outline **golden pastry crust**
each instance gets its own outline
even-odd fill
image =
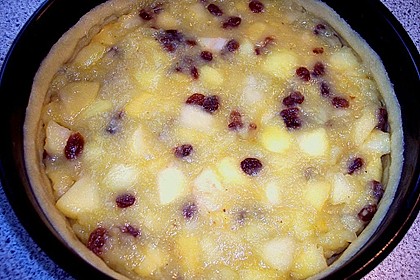
[[[45,138],[45,130],[42,121],[43,107],[49,102],[48,89],[56,73],[60,70],[61,66],[72,60],[75,56],[103,26],[129,11],[147,7],[152,1],[147,2],[116,0],[111,0],[97,7],[86,15],[54,45],[49,54],[43,62],[35,78],[27,111],[25,126],[25,158],[27,171],[37,200],[47,220],[47,224],[51,226],[58,236],[68,247],[73,249],[85,260],[114,278],[124,279],[125,277],[111,269],[98,257],[84,246],[75,235],[66,217],[55,206],[56,199],[50,181],[45,173],[42,155]],[[370,70],[379,89],[389,114],[389,123],[391,130],[391,149],[390,162],[382,180],[386,185],[386,191],[377,213],[367,227],[349,247],[339,259],[317,277],[327,274],[351,257],[370,237],[386,213],[395,193],[400,177],[402,163],[403,141],[399,106],[391,85],[379,57],[368,47],[367,43],[356,34],[337,14],[320,2],[316,1],[296,1],[307,10],[332,26],[361,58],[366,68]]]

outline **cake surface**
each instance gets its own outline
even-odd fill
[[[91,262],[100,263],[98,256],[112,269],[130,278],[181,279],[304,279],[325,271],[361,233],[370,222],[385,213],[399,179],[402,145],[399,110],[389,82],[374,54],[324,5],[310,1],[202,1],[182,0],[173,2],[110,1],[93,10],[60,40],[42,66],[35,81],[28,112],[25,140],[28,168],[38,199],[44,203],[52,224],[62,232],[63,239]],[[80,246],[72,233],[87,247]]]

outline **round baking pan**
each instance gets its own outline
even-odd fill
[[[0,139],[0,167],[1,183],[10,202],[20,221],[32,237],[55,262],[76,278],[86,278],[103,279],[108,277],[82,260],[72,249],[63,245],[53,227],[46,222],[33,195],[25,169],[23,149],[23,125],[26,108],[31,89],[33,78],[41,62],[55,42],[89,10],[104,1],[98,0],[51,0],[44,3],[30,19],[18,35],[7,56],[0,77],[0,117],[3,122],[2,135]],[[420,138],[420,119],[417,112],[420,107],[420,97],[417,93],[420,89],[419,69],[420,61],[419,53],[400,24],[379,0],[361,0],[347,1],[323,0],[347,21],[353,29],[357,31],[380,56],[387,70],[401,106],[405,146],[403,171],[397,192],[388,212],[374,234],[362,248],[344,265],[326,278],[331,279],[359,279],[371,270],[387,256],[402,238],[418,214],[420,206],[420,191],[419,182],[420,164],[419,160]]]

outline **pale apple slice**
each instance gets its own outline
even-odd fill
[[[373,130],[370,134],[366,139],[362,146],[362,149],[367,152],[371,152],[380,155],[390,154],[391,144],[390,134],[379,130]]]
[[[114,191],[121,191],[129,189],[134,186],[137,180],[138,172],[136,167],[130,165],[124,164],[114,164],[110,169],[105,177],[104,184],[105,182],[106,186]]]
[[[159,172],[157,180],[158,180],[158,189],[160,201],[161,204],[168,204],[174,201],[184,193],[186,189],[186,180],[185,176],[182,171],[174,167],[169,167]]]
[[[210,66],[204,65],[206,66],[201,67],[200,70],[200,79],[206,87],[212,88],[216,88],[220,86],[221,86],[224,81],[223,75],[222,75],[220,71]]]
[[[265,187],[265,193],[267,201],[273,205],[277,205],[281,203],[282,201],[281,193],[280,191],[280,187],[279,183],[275,181],[270,181]]]
[[[56,157],[63,156],[65,147],[68,139],[73,132],[67,128],[60,125],[54,121],[49,121],[46,127],[46,136],[44,150],[51,156]]]
[[[268,126],[263,129],[260,135],[259,140],[263,147],[272,152],[281,153],[287,151],[292,141],[292,137],[289,132],[277,126]]]
[[[194,193],[196,197],[198,203],[203,206],[209,211],[215,211],[221,208],[222,202],[222,194],[223,188],[219,178],[215,172],[211,169],[207,168],[200,173],[193,183],[194,187]]]
[[[330,196],[330,200],[333,205],[349,202],[351,199],[353,195],[352,189],[353,189],[346,176],[350,176],[339,173],[333,175],[332,180],[332,188]]]
[[[224,47],[228,41],[228,39],[220,37],[211,38],[207,37],[203,37],[198,39],[199,44],[206,49],[217,52],[221,51]]]
[[[305,190],[303,196],[306,202],[307,202],[313,207],[317,210],[320,211],[328,199],[330,195],[331,185],[329,182],[325,181],[310,181],[307,185]]]
[[[327,153],[329,146],[329,142],[326,130],[323,128],[319,128],[309,132],[305,132],[298,136],[298,144],[302,151],[311,156],[316,157],[323,156]]]
[[[245,178],[242,171],[241,171],[239,166],[234,158],[229,157],[225,157],[227,158],[224,158],[218,163],[217,168],[218,173],[222,176],[222,180],[228,184],[238,184],[243,183]]]
[[[286,50],[281,50],[283,51],[274,52],[268,55],[267,55],[262,67],[263,71],[270,75],[272,75],[277,78],[286,79],[294,76],[295,70],[298,65],[298,60],[296,56],[291,52]]]
[[[355,121],[354,128],[352,133],[354,140],[353,140],[356,146],[360,145],[368,138],[370,134],[374,129],[377,123],[376,117],[374,113],[371,111],[365,111],[361,117],[359,119]]]
[[[326,260],[324,256],[322,247],[318,247],[317,245],[309,243],[310,244],[305,244],[304,248],[301,248],[295,259],[295,264],[292,270],[292,274],[294,278],[301,279],[305,279],[310,276],[314,275],[327,268],[327,264]]]
[[[75,117],[83,110],[91,104],[95,99],[98,93],[100,88],[100,84],[96,82],[73,82],[60,89],[59,94],[60,101],[63,106],[64,112],[62,112],[71,118]]]
[[[261,256],[266,263],[273,268],[282,271],[286,271],[290,269],[292,264],[296,248],[296,242],[290,237],[279,237],[269,241],[262,246]]]
[[[209,134],[212,133],[215,120],[214,121],[214,117],[197,106],[186,105],[181,109],[180,122],[181,126],[192,129]]]
[[[66,216],[70,218],[76,219],[79,215],[94,211],[100,207],[100,198],[97,184],[90,178],[86,176],[87,177],[83,177],[74,183],[68,191],[57,201],[56,205],[59,210]]]
[[[81,49],[75,58],[73,62],[74,63],[79,66],[88,67],[94,64],[100,60],[103,56],[105,53],[106,49],[104,45],[96,42],[93,42],[82,49]]]
[[[151,277],[155,272],[166,264],[168,260],[169,256],[163,252],[158,247],[149,245],[147,247],[141,262],[134,270],[136,273],[143,277]]]

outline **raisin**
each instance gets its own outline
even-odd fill
[[[223,22],[222,27],[226,29],[229,29],[234,28],[240,25],[241,23],[241,18],[236,16],[232,16],[227,19],[227,20]]]
[[[378,203],[382,198],[384,193],[384,189],[382,184],[379,181],[373,180],[370,185],[371,185],[371,187],[372,193],[374,197],[377,201]]]
[[[185,41],[187,45],[192,46],[196,46],[197,44],[198,43],[194,40],[192,39],[188,39]]]
[[[212,61],[213,57],[212,53],[209,51],[203,51],[200,53],[200,57],[204,60],[208,61]]]
[[[331,94],[329,85],[326,82],[322,82],[320,85],[320,91],[322,96],[325,97],[329,97]]]
[[[193,78],[193,79],[197,80],[199,78],[199,74],[198,69],[194,66],[192,66],[190,70],[190,73]]]
[[[142,19],[148,21],[152,19],[153,18],[151,14],[150,16],[150,12],[149,14],[145,9],[141,9],[143,10],[140,10],[139,15]]]
[[[361,221],[366,222],[367,222],[371,221],[374,215],[377,211],[377,205],[375,204],[371,204],[373,205],[368,205],[361,209],[359,213],[358,212],[358,217]]]
[[[196,204],[191,202],[189,202],[183,206],[182,211],[183,216],[186,220],[190,220],[195,217],[198,211],[198,208]]]
[[[263,166],[260,160],[256,158],[245,158],[241,163],[241,168],[245,174],[252,176],[256,176],[262,170]]]
[[[78,132],[76,133],[71,134],[67,141],[64,151],[65,153],[65,157],[70,160],[74,160],[75,159],[83,152],[84,144],[84,139],[82,135]]]
[[[359,170],[363,167],[364,163],[364,160],[362,158],[358,157],[350,161],[350,163],[348,165],[348,174],[352,175],[355,172]]]
[[[204,102],[205,96],[203,94],[197,93],[195,93],[189,97],[186,101],[187,104],[197,105],[202,106]]]
[[[264,41],[260,43],[256,46],[255,51],[256,55],[264,54],[268,52],[267,51],[268,46],[274,43],[274,38],[270,36],[269,36],[265,38]]]
[[[301,127],[301,121],[299,117],[299,113],[300,111],[298,108],[294,107],[290,108],[288,108],[283,110],[280,112],[280,116],[282,117],[285,124],[287,128],[294,129]]]
[[[288,107],[292,107],[298,104],[302,104],[304,100],[304,96],[299,91],[295,91],[291,93],[291,94],[284,98],[282,103],[286,106]]]
[[[250,10],[254,13],[260,13],[264,11],[264,4],[257,0],[252,0],[249,4],[249,6]]]
[[[164,9],[163,10],[163,5],[162,3],[158,3],[152,7],[152,10],[154,14],[160,14]]]
[[[216,5],[214,4],[209,4],[207,7],[208,11],[213,15],[219,17],[223,15],[223,11]]]
[[[212,113],[218,110],[219,106],[219,100],[218,96],[214,95],[210,96],[208,96],[204,98],[203,105],[202,105],[204,110],[209,113]]]
[[[296,75],[301,79],[304,81],[309,81],[310,79],[310,71],[305,67],[299,67],[296,71]]]
[[[317,24],[314,28],[313,32],[314,32],[315,35],[318,35],[325,32],[326,30],[326,26],[323,24]]]
[[[102,253],[102,249],[105,244],[108,237],[108,234],[106,229],[102,227],[99,227],[90,233],[87,244],[88,249],[95,253],[97,255],[101,255]]]
[[[119,208],[126,208],[131,206],[135,203],[136,199],[134,195],[130,194],[123,194],[116,197],[116,203]]]
[[[119,112],[113,115],[106,129],[107,132],[111,134],[114,134],[118,132],[121,128],[121,121],[124,115],[124,112],[122,111]]]
[[[318,62],[314,65],[313,74],[313,75],[317,77],[320,76],[321,76],[325,74],[325,65],[323,63],[319,62]]]
[[[314,48],[313,51],[312,49],[313,53],[318,54],[323,54],[324,53],[324,49],[321,47],[316,47],[318,48]]]
[[[225,49],[229,52],[235,52],[238,48],[239,50],[240,45],[239,42],[234,39],[229,40],[226,44],[225,47]]]
[[[174,52],[185,40],[184,35],[180,32],[176,30],[166,30],[161,32],[156,36],[161,44],[166,51],[170,52]]]
[[[379,129],[384,132],[388,132],[388,114],[386,109],[382,107],[383,108],[379,108],[378,112],[377,110],[377,114],[378,122],[376,128]]]
[[[141,236],[141,230],[132,226],[129,224],[125,224],[121,229],[120,227],[121,232],[130,234],[131,235],[134,237]]]
[[[349,106],[349,101],[347,99],[340,97],[334,97],[331,101],[332,105],[336,108],[348,108]]]
[[[257,129],[257,125],[254,123],[250,123],[248,127],[249,127],[250,130],[256,130]]]
[[[230,114],[228,128],[231,130],[238,130],[242,128],[243,126],[242,118],[241,114],[237,111],[232,111]]]
[[[177,158],[181,158],[189,156],[193,151],[193,149],[192,145],[188,144],[184,144],[180,146],[179,146],[174,149],[174,154]]]

